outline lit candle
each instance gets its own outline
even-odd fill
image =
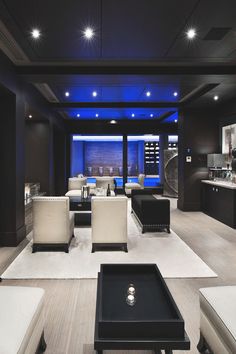
[[[133,306],[135,304],[136,300],[134,295],[129,294],[126,299],[126,301],[129,306]]]
[[[128,289],[128,293],[131,295],[134,295],[135,294],[135,290],[134,286],[130,286]]]
[[[134,296],[132,295],[128,295],[128,300],[131,302],[135,301],[134,300]]]

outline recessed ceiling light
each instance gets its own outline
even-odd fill
[[[187,32],[186,35],[187,33],[187,38],[191,40],[195,38],[196,36],[196,30],[194,28],[190,28]]]
[[[146,94],[147,97],[150,97],[151,96],[151,92],[149,91],[147,91]]]
[[[79,112],[77,115],[78,119],[80,116]]]
[[[177,94],[179,93],[175,92],[173,93],[174,97],[177,97],[179,95]]]
[[[38,39],[41,35],[41,31],[40,33],[39,29],[35,28],[33,30],[32,28],[31,35],[34,39]]]
[[[97,91],[93,91],[92,95],[94,96],[92,97],[97,97]]]
[[[65,92],[65,96],[68,97],[70,96],[70,94],[67,90],[67,92]]]
[[[176,119],[174,121],[176,124],[178,120]]]
[[[88,40],[92,39],[94,36],[94,31],[91,27],[87,27],[83,32],[84,33],[84,37]]]
[[[153,116],[153,114],[150,114],[151,119]]]
[[[110,124],[116,124],[118,122],[116,120],[112,120],[111,119]]]
[[[135,117],[135,114],[133,112],[131,116],[134,117]]]
[[[27,117],[31,119],[32,117],[32,115],[30,115]]]
[[[96,112],[95,117],[98,118],[99,116],[98,112],[97,114]]]
[[[219,96],[217,95],[216,96],[215,94],[214,99],[216,102],[219,98]]]

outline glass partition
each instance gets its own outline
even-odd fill
[[[127,137],[128,143],[128,171],[127,169],[128,182],[138,182],[138,176],[141,174],[145,174],[144,186],[151,187],[158,186],[160,182],[159,175],[159,135],[149,135],[131,136],[131,135]]]
[[[71,176],[77,176],[81,174],[88,177],[88,182],[93,183],[95,182],[97,176],[112,176],[116,179],[117,187],[123,187],[123,136],[97,136],[73,135],[72,138],[71,161]]]

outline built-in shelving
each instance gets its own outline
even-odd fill
[[[146,142],[145,145],[144,161],[145,173],[147,175],[158,175],[159,173],[159,157],[160,159],[159,150],[159,142],[153,141],[155,142]]]

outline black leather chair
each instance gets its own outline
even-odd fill
[[[157,231],[161,230],[166,229],[169,234],[170,232],[170,203],[169,199],[162,198],[158,199],[153,196],[152,193],[146,190],[132,190],[131,197],[132,212],[134,213],[142,229],[142,234],[146,231],[151,231],[157,230]]]

